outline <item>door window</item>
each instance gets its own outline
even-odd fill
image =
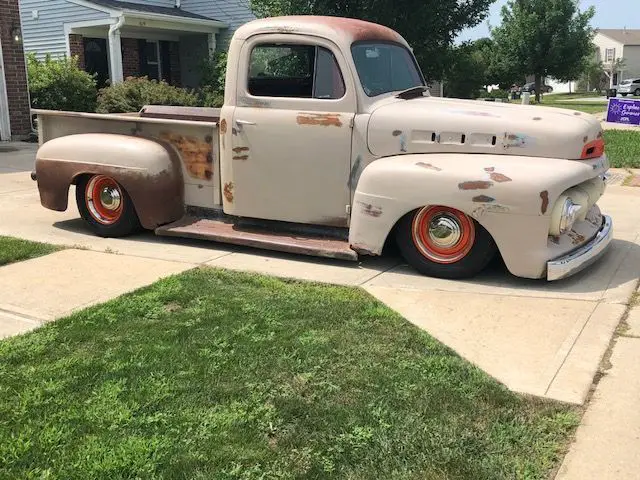
[[[161,75],[160,69],[159,52],[158,42],[153,42],[147,41],[145,45],[145,51],[146,61],[148,68],[148,77],[151,79],[159,80]]]
[[[345,85],[336,59],[331,51],[323,47],[308,45],[293,44],[289,45],[277,44],[263,44],[255,47],[250,54],[248,90],[252,96],[309,98],[324,99],[339,99],[345,95]]]

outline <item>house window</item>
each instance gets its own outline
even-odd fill
[[[253,49],[250,56],[248,90],[250,94],[255,96],[311,98],[322,99],[338,99],[343,97],[346,91],[342,75],[335,57],[331,51],[323,47],[297,44],[286,45],[280,44],[262,44]]]
[[[615,59],[615,48],[610,48],[612,49],[606,49],[605,52],[605,63],[613,63]]]
[[[145,53],[147,69],[148,78],[158,80],[161,78],[161,70],[160,57],[159,46],[158,42],[152,41],[154,42],[146,41],[145,46]]]

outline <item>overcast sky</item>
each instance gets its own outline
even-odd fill
[[[596,14],[592,22],[592,27],[607,28],[621,28],[625,27],[633,29],[640,29],[640,14],[638,14],[640,0],[581,0],[581,11],[591,6],[595,6],[596,10]],[[488,36],[489,32],[486,21],[473,29],[468,30],[464,32],[458,37],[458,41],[471,40],[483,37]],[[502,6],[506,4],[508,0],[497,0],[490,9],[490,15],[488,20],[493,27],[498,26],[501,22],[501,17],[500,13]]]

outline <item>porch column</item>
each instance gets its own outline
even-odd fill
[[[124,23],[124,15],[118,19],[117,23],[110,26],[108,37],[108,42],[110,65],[111,83],[113,84],[122,82],[124,79],[123,75],[122,56],[121,46],[120,29]]]
[[[208,36],[208,40],[209,58],[213,58],[216,48],[216,37],[214,33],[211,33],[206,36]]]

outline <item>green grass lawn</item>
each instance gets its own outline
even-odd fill
[[[607,110],[607,104],[587,103],[567,102],[563,103],[559,102],[549,102],[545,99],[540,105],[550,107],[567,109],[579,111],[591,114],[602,113]]]
[[[59,247],[41,243],[34,242],[8,237],[0,236],[0,266],[48,254],[53,252],[59,250]]]
[[[359,289],[285,281],[267,277],[208,269],[196,269],[79,313],[22,336],[0,341],[0,478],[118,479],[129,478],[205,479],[302,478],[375,479],[545,479],[557,465],[579,421],[579,412],[569,406],[517,396]]]
[[[606,152],[612,167],[623,168],[640,168],[640,132],[625,130],[605,130],[604,135],[606,143]]]

